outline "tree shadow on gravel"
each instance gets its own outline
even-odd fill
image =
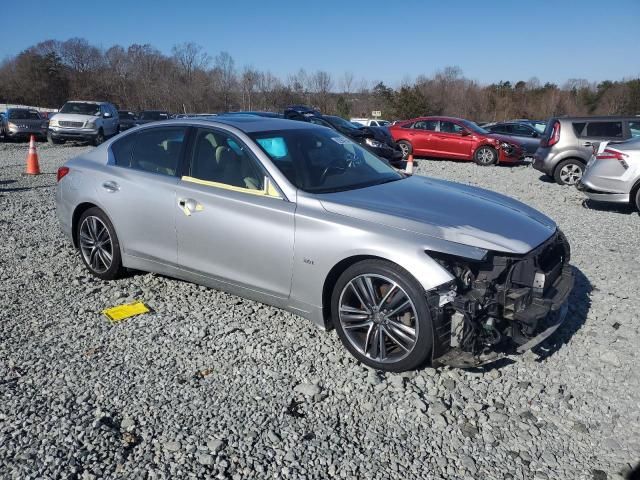
[[[42,186],[24,187],[0,188],[0,193],[4,193],[19,192],[28,191],[36,189],[47,188],[52,188],[56,186],[54,185],[40,185]]]
[[[586,199],[582,202],[582,206],[586,209],[607,212],[616,213],[624,215],[630,215],[638,212],[636,210],[632,205],[628,204],[620,204],[605,202],[596,201],[588,199]]]
[[[571,338],[585,323],[591,306],[591,300],[590,295],[593,289],[592,284],[579,268],[573,267],[575,278],[574,287],[569,297],[569,310],[566,319],[556,332],[547,339],[532,349],[532,352],[538,355],[537,362],[542,362],[553,355],[561,348],[568,343]]]

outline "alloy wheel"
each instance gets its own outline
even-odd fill
[[[561,168],[559,175],[564,184],[570,185],[574,185],[582,178],[583,170],[580,166],[572,163],[569,163]]]
[[[418,336],[418,320],[415,306],[406,291],[396,282],[384,276],[375,274],[363,274],[352,279],[342,290],[339,301],[339,321],[350,344],[363,355],[377,362],[384,363],[398,362],[408,356],[415,347]]]
[[[409,146],[405,143],[398,143],[398,145],[400,148],[402,152],[403,157],[405,160],[408,156],[410,152]]]
[[[477,157],[478,161],[482,164],[489,164],[493,163],[494,159],[494,154],[493,150],[490,149],[485,147],[486,148],[481,148],[477,153]]]
[[[107,226],[103,223],[101,219],[95,216],[88,216],[84,220],[80,228],[79,235],[79,241],[82,254],[85,261],[95,273],[105,273],[111,266],[113,258],[113,244]]]

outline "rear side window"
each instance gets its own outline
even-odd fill
[[[601,137],[618,138],[622,138],[623,134],[622,126],[622,122],[589,122],[586,128],[586,137]]]
[[[114,143],[111,147],[116,165],[158,174],[175,176],[186,138],[186,127],[172,127],[170,128],[154,128],[128,135]]]
[[[630,120],[629,125],[630,134],[632,138],[640,138],[640,121],[631,121]]]
[[[578,122],[572,124],[574,132],[577,137],[581,137],[583,134],[584,129],[586,125],[586,122]]]
[[[137,134],[131,134],[125,136],[112,144],[111,147],[112,152],[116,165],[124,167],[130,167],[134,144]]]
[[[422,130],[435,131],[437,127],[438,122],[436,121],[416,121],[413,128]]]

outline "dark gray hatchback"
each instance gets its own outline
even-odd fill
[[[538,170],[554,178],[559,185],[574,185],[580,180],[584,171],[586,164],[599,144],[604,141],[618,141],[640,136],[640,117],[621,117],[606,116],[602,117],[569,117],[553,118],[549,121],[541,139],[540,145],[534,155],[533,167]]]

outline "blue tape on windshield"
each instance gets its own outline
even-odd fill
[[[276,137],[274,138],[266,138],[258,139],[257,141],[264,150],[273,158],[280,158],[285,157],[288,153],[286,143],[282,137]]]

